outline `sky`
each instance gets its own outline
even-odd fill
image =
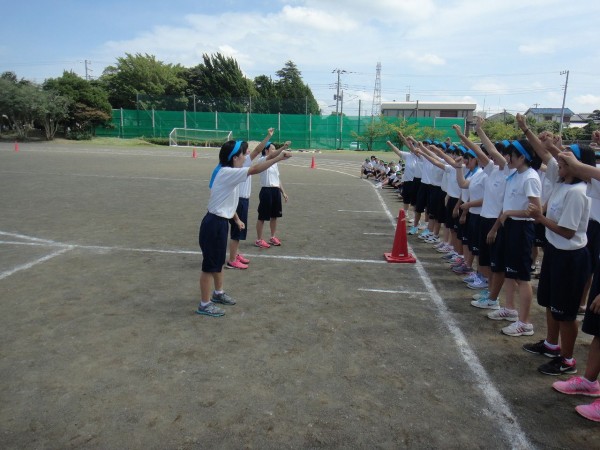
[[[297,66],[325,115],[336,109],[335,97],[338,75],[345,100],[337,106],[347,115],[370,115],[373,108],[377,68],[380,62],[381,101],[444,101],[477,103],[477,110],[489,115],[505,110],[514,114],[532,108],[560,108],[567,85],[565,106],[576,113],[588,113],[600,108],[600,50],[597,39],[600,2],[596,0],[362,0],[104,0],[100,2],[88,0],[6,1],[0,7],[4,19],[0,28],[0,72],[13,71],[18,77],[41,83],[46,79],[61,76],[64,70],[95,78],[127,53],[153,55],[162,62],[191,67],[201,63],[203,54],[221,53],[234,58],[249,79],[263,74],[277,79],[276,72],[290,60]]]

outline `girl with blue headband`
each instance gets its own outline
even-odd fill
[[[529,322],[531,305],[533,298],[531,283],[532,250],[535,238],[534,221],[528,212],[528,205],[533,204],[541,209],[541,180],[536,170],[541,164],[527,140],[515,141],[510,142],[507,148],[508,152],[507,158],[508,166],[512,171],[506,180],[502,211],[488,235],[487,243],[492,244],[498,239],[498,267],[504,270],[506,305],[510,307],[514,302],[515,284],[519,294],[519,311],[503,308],[504,315],[495,320],[508,320],[514,322],[500,331],[505,334],[513,337],[534,335],[533,325]]]
[[[263,172],[260,177],[261,189],[259,195],[258,218],[256,226],[257,238],[254,245],[260,248],[269,248],[272,246],[280,246],[281,242],[276,234],[278,219],[282,217],[282,197],[287,203],[288,197],[283,188],[280,178],[278,164],[273,164],[269,169]],[[291,141],[287,141],[283,146],[277,149],[274,144],[267,142],[262,152],[262,156],[258,161],[268,161],[278,157],[282,152],[289,147]],[[271,236],[268,243],[262,238],[264,225],[264,221],[270,221],[270,230]]]
[[[596,397],[600,397],[600,386],[598,379],[600,372],[600,265],[597,265],[588,299],[581,330],[585,333],[593,336],[588,352],[586,367],[583,376],[575,376],[565,381],[558,381],[552,384],[554,389],[562,393],[572,395],[582,395]],[[571,172],[577,177],[588,183],[587,195],[592,199],[591,210],[600,213],[600,169],[591,165],[585,164],[577,159],[574,153],[568,152],[561,152],[555,157],[558,161],[568,166]],[[592,403],[575,406],[575,410],[583,417],[596,422],[600,422],[600,398]],[[600,144],[600,134],[597,140]]]
[[[517,114],[517,121],[536,153],[546,165],[546,178],[554,184],[548,203],[546,215],[535,205],[529,205],[528,214],[544,226],[547,242],[544,252],[537,295],[538,304],[546,309],[547,334],[545,340],[522,346],[525,351],[553,357],[551,361],[538,367],[539,372],[550,375],[572,374],[577,371],[573,355],[575,342],[578,332],[577,315],[581,299],[589,272],[590,260],[587,244],[587,230],[591,204],[590,199],[586,194],[587,186],[571,169],[569,165],[556,159],[561,150],[553,144],[551,135],[544,134],[541,139],[528,128],[524,116]],[[577,146],[570,149],[577,159],[591,165],[595,164],[593,151],[584,152]]]
[[[238,269],[242,270],[247,269],[250,261],[243,255],[238,253],[240,240],[246,240],[247,234],[247,223],[249,207],[249,200],[251,196],[251,187],[252,183],[251,176],[248,176],[244,182],[239,185],[239,199],[236,214],[231,222],[231,231],[229,245],[229,258],[225,267],[229,269]],[[269,128],[266,136],[255,148],[252,152],[244,151],[245,156],[244,167],[249,167],[254,159],[260,154],[272,137],[274,132],[274,128]],[[247,143],[244,147],[248,148]]]
[[[239,197],[239,185],[245,181],[249,175],[261,173],[278,162],[291,157],[291,152],[282,152],[275,158],[258,163],[249,167],[244,167],[245,159],[243,141],[227,141],[221,148],[219,155],[219,163],[214,170],[209,184],[210,188],[210,197],[208,203],[208,211],[201,223],[199,233],[199,243],[203,254],[202,269],[200,275],[200,285],[201,301],[196,312],[202,315],[217,317],[223,316],[225,311],[217,307],[215,303],[231,305],[237,303],[223,291],[223,274],[222,270],[226,258],[229,221],[235,216]],[[214,283],[214,292],[210,289]]]

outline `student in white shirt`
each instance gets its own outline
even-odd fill
[[[281,242],[276,234],[278,220],[282,215],[282,196],[286,203],[288,198],[280,180],[279,169],[277,164],[273,164],[266,171],[262,172],[260,177],[261,189],[259,195],[258,218],[256,227],[257,235],[257,239],[254,245],[260,248],[269,248],[272,246],[280,246]],[[269,160],[278,157],[280,153],[289,147],[290,143],[288,140],[283,146],[277,149],[274,144],[268,142],[262,152],[262,156],[259,161]],[[270,230],[271,236],[268,243],[263,239],[264,221],[270,221]]]
[[[246,240],[247,234],[247,224],[249,205],[249,201],[251,194],[251,176],[248,176],[244,182],[239,185],[239,199],[236,211],[236,215],[231,221],[231,230],[229,248],[229,258],[225,267],[231,269],[247,269],[250,261],[245,256],[238,253],[240,240]],[[274,128],[269,128],[266,136],[255,148],[252,152],[248,152],[248,145],[245,141],[242,145],[243,153],[245,156],[244,167],[250,167],[252,162],[261,152],[274,133]]]
[[[265,160],[249,167],[243,167],[246,159],[242,149],[243,141],[227,141],[221,148],[219,155],[219,163],[213,172],[209,185],[211,190],[208,205],[208,211],[202,221],[199,232],[199,243],[203,254],[202,269],[200,275],[200,286],[201,300],[196,313],[213,317],[219,317],[225,314],[224,310],[217,307],[215,303],[231,305],[237,303],[223,291],[223,274],[222,270],[226,258],[229,221],[234,217],[239,199],[239,184],[245,181],[248,176],[263,172],[279,161],[292,157],[290,152],[281,152],[277,157],[270,160]],[[214,283],[214,291],[210,290]]]
[[[546,177],[553,185],[545,217],[539,207],[529,204],[528,211],[535,220],[545,226],[547,243],[545,247],[537,294],[538,304],[546,308],[547,333],[545,340],[522,346],[526,351],[553,357],[552,361],[539,367],[540,372],[549,375],[571,374],[577,371],[573,352],[578,330],[576,319],[590,264],[586,233],[591,203],[586,194],[586,183],[574,175],[569,165],[554,158],[561,152],[553,144],[549,135],[542,136],[544,143],[528,127],[523,115],[517,115],[517,122],[538,155],[547,166]],[[595,165],[594,153],[590,148],[582,149],[574,144],[570,150],[578,160],[591,166]]]

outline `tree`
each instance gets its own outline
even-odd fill
[[[280,78],[275,83],[279,98],[282,100],[281,111],[275,111],[287,114],[320,114],[320,109],[315,99],[309,86],[302,81],[301,72],[291,60],[286,62],[284,67],[275,73]]]
[[[374,118],[366,127],[365,131],[360,135],[352,130],[351,134],[356,140],[367,145],[367,151],[372,151],[374,142],[380,140],[388,140],[391,135],[393,134],[394,130],[393,126],[382,117],[381,115],[380,117]]]
[[[235,112],[244,112],[248,110],[250,96],[255,92],[251,81],[245,78],[237,62],[232,58],[218,53],[214,55],[203,54],[203,62],[185,72],[185,77],[188,87],[187,92],[189,96],[196,95],[197,110],[204,111]]]
[[[101,84],[108,93],[108,99],[113,108],[135,109],[140,107],[144,109],[183,109],[188,104],[185,95],[186,82],[184,78],[185,70],[181,65],[171,65],[156,60],[155,56],[138,54],[132,55],[127,52],[125,57],[118,57],[116,66],[110,66],[105,69],[100,79]]]
[[[72,103],[68,97],[59,95],[56,91],[40,91],[36,101],[35,111],[36,120],[40,121],[44,129],[46,138],[48,140],[52,140],[64,119],[68,117],[70,104]]]
[[[72,72],[65,71],[61,77],[53,79],[46,80],[43,86],[44,90],[48,92],[54,92],[69,99],[68,110],[67,116],[64,119],[64,125],[74,129],[93,130],[96,126],[105,124],[111,120],[112,114],[112,107],[108,100],[108,95],[98,82],[85,80]]]
[[[6,116],[11,126],[16,132],[18,138],[27,138],[30,132],[34,127],[34,121],[36,117],[36,103],[40,95],[40,90],[38,86],[28,82],[17,82],[16,77],[0,77],[0,114]]]
[[[265,75],[256,76],[253,82],[257,97],[252,99],[252,112],[268,114],[268,113],[279,112],[281,109],[281,104],[278,91],[275,82],[269,77]]]

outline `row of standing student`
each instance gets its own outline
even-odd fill
[[[483,132],[481,119],[477,121],[476,131],[483,143],[481,147],[473,143],[455,125],[455,130],[463,145],[456,146],[428,141],[421,142],[399,135],[411,152],[405,156],[403,200],[405,210],[414,207],[414,222],[408,234],[416,234],[421,230],[419,237],[436,246],[453,265],[454,272],[467,275],[464,280],[473,288],[488,288],[471,303],[475,307],[493,310],[486,317],[513,322],[501,331],[510,336],[531,336],[534,332],[529,319],[533,294],[531,283],[532,256],[536,235],[534,221],[545,228],[546,241],[537,296],[538,303],[546,309],[547,334],[544,340],[523,346],[523,350],[553,358],[537,370],[548,375],[574,374],[577,370],[573,352],[578,329],[576,318],[593,267],[598,268],[600,242],[597,221],[600,216],[600,193],[594,179],[586,187],[582,173],[590,177],[586,170],[595,170],[594,153],[589,147],[574,145],[563,148],[558,140],[548,133],[537,136],[528,128],[524,117],[518,114],[517,121],[527,139],[492,143]],[[582,330],[594,336],[585,376],[554,383],[553,387],[560,392],[600,397],[600,388],[597,379],[600,368],[599,338],[600,334],[600,280],[590,292]],[[600,400],[589,405],[581,405],[576,409],[581,415],[600,422]],[[546,192],[542,193],[542,180],[537,172],[543,162],[546,168],[543,178]],[[504,285],[505,306],[500,308],[498,296]],[[427,228],[419,223],[422,214],[427,216]],[[445,224],[445,237],[439,237],[441,225]],[[519,293],[519,309],[515,307],[515,292]],[[473,270],[474,259],[478,259],[478,271]],[[600,132],[593,137],[600,142]],[[388,143],[395,152],[400,151]]]
[[[243,141],[227,141],[221,148],[219,154],[219,163],[213,171],[209,185],[210,193],[206,214],[201,223],[199,231],[199,244],[203,255],[202,266],[199,280],[201,300],[196,311],[197,314],[215,317],[225,316],[225,311],[215,304],[235,305],[236,301],[223,290],[223,267],[245,269],[250,261],[238,253],[240,240],[246,240],[249,202],[251,191],[251,175],[261,174],[261,190],[259,196],[256,246],[262,248],[282,245],[276,235],[277,219],[282,217],[282,195],[286,202],[288,198],[284,190],[279,177],[278,162],[291,157],[291,153],[287,150],[289,141],[277,150],[270,140],[275,129],[269,128],[266,138],[250,153],[248,143]],[[271,237],[268,244],[262,237],[264,221],[270,221]],[[231,225],[229,252],[229,260],[226,262],[229,225]],[[254,165],[252,162],[259,154],[263,154]]]

